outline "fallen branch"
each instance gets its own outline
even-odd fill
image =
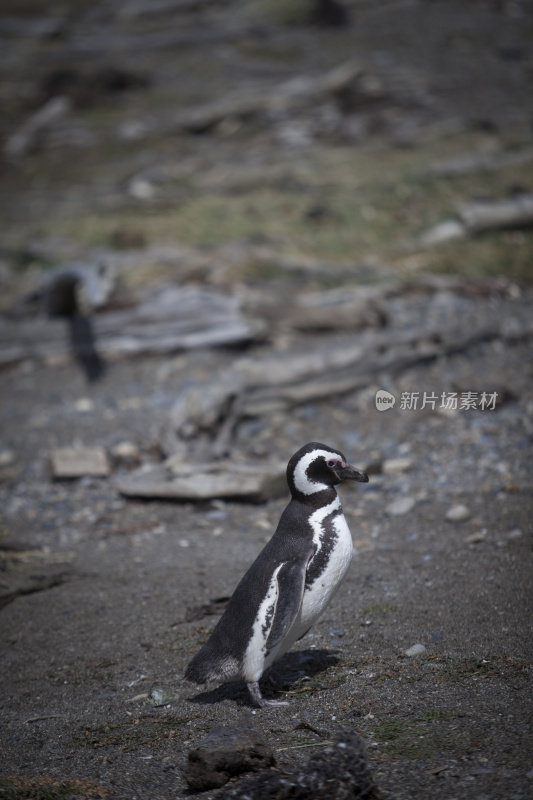
[[[497,340],[509,342],[528,339],[533,335],[533,325],[526,302],[513,304],[513,315],[496,316],[492,300],[480,306],[479,299],[466,306],[464,299],[454,299],[449,291],[462,289],[458,279],[436,279],[409,292],[404,299],[398,284],[383,290],[395,294],[395,305],[388,307],[389,317],[387,327],[362,329],[355,335],[310,349],[305,343],[289,352],[268,353],[265,357],[242,357],[214,378],[185,388],[172,409],[160,438],[161,450],[169,456],[165,462],[154,467],[145,467],[120,480],[117,487],[124,495],[200,501],[215,497],[257,501],[286,492],[283,464],[244,460],[238,446],[239,427],[244,421],[277,413],[288,414],[293,407],[310,402],[318,402],[371,386],[383,374],[393,377],[419,364],[463,352],[480,343]],[[491,298],[494,292],[505,291],[505,287],[498,283],[487,288],[476,284],[470,288],[476,297],[485,290]],[[426,296],[432,292],[440,296],[428,317],[419,313],[432,303]],[[413,325],[412,318],[423,321]]]
[[[247,320],[240,311],[238,299],[212,289],[164,285],[148,292],[139,304],[132,308],[105,311],[91,316],[91,341],[86,342],[87,351],[95,349],[103,359],[151,354],[162,354],[184,349],[245,343],[256,338],[262,333],[262,324]],[[30,319],[0,319],[0,366],[6,366],[24,359],[59,361],[68,359],[70,350],[67,331],[63,320],[39,317]],[[81,339],[77,344],[77,355],[83,354],[84,343]]]
[[[458,211],[459,219],[469,233],[477,233],[497,229],[520,228],[533,226],[533,194],[518,194],[513,197],[505,200],[481,202],[464,205]]]
[[[177,128],[193,133],[202,133],[214,127],[227,118],[243,118],[261,113],[264,114],[294,109],[323,95],[335,94],[350,86],[362,73],[360,65],[352,61],[347,61],[319,77],[301,76],[289,80],[270,90],[263,92],[253,91],[248,93],[242,92],[230,94],[220,100],[181,113],[176,120]]]
[[[192,470],[190,464],[183,464],[178,460],[168,460],[164,464],[146,469],[142,468],[131,475],[119,479],[116,484],[118,491],[129,497],[203,501],[215,498],[260,502],[283,494],[286,490],[285,463],[275,463],[261,464],[230,460],[207,464],[195,464]]]
[[[25,121],[8,139],[4,147],[5,155],[9,158],[17,158],[36,148],[43,138],[55,124],[69,113],[71,108],[69,100],[64,97],[53,97]]]
[[[516,150],[489,152],[480,152],[467,153],[457,157],[437,162],[430,167],[430,174],[440,177],[451,177],[468,175],[483,172],[490,172],[509,167],[521,166],[533,162],[533,148],[528,147]]]
[[[533,194],[520,194],[508,199],[465,204],[458,209],[456,218],[440,222],[422,234],[418,242],[423,246],[432,247],[456,239],[487,232],[493,230],[515,229],[526,228],[533,226]]]

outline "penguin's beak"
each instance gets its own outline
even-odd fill
[[[353,480],[365,483],[369,481],[368,475],[363,471],[349,464],[336,466],[334,471],[340,481],[347,480]]]

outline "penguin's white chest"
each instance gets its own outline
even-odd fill
[[[246,680],[257,680],[265,669],[287,651],[295,641],[305,634],[322,613],[339,587],[347,571],[353,556],[353,546],[351,534],[342,511],[340,500],[337,496],[331,503],[313,512],[309,520],[313,533],[314,553],[307,566],[304,590],[301,605],[292,625],[283,639],[266,655],[266,643],[279,598],[278,573],[283,565],[279,565],[273,573],[270,583],[258,609],[254,623],[251,637],[244,656],[242,673]]]
[[[328,604],[339,587],[350,565],[353,555],[353,546],[352,537],[337,497],[331,504],[316,511],[310,518],[310,523],[313,530],[313,540],[315,552],[308,565],[306,585],[303,597],[298,626],[303,633],[316,621]]]

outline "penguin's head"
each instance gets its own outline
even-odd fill
[[[346,479],[362,482],[368,482],[368,477],[365,472],[348,464],[343,453],[326,445],[312,441],[299,449],[290,459],[287,466],[287,481],[292,494],[299,494],[309,496],[339,484]]]

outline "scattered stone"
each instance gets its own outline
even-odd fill
[[[446,405],[437,409],[437,413],[447,418],[452,419],[458,416],[460,412],[458,407],[454,408],[453,406],[448,406]]]
[[[134,199],[142,201],[150,201],[154,199],[156,192],[155,186],[152,183],[145,179],[139,178],[134,178],[128,186],[128,192]]]
[[[420,238],[420,244],[425,247],[432,247],[466,236],[466,231],[465,227],[459,220],[445,220],[424,232]]]
[[[260,770],[275,764],[273,752],[254,730],[241,727],[237,728],[220,727],[213,730],[194,750],[190,751],[184,773],[187,782],[193,790],[202,791],[222,786],[231,778],[246,772]]]
[[[409,496],[401,497],[388,504],[384,512],[390,516],[400,516],[409,513],[413,509],[416,504],[416,498]]]
[[[426,653],[427,649],[423,644],[417,643],[412,646],[404,651],[404,654],[408,657],[415,657]]]
[[[324,747],[318,748],[306,763],[294,772],[266,770],[256,777],[249,778],[225,789],[219,796],[219,800],[259,798],[266,800],[288,800],[292,798],[313,798],[313,800],[344,800],[348,798],[355,800],[369,800],[380,796],[371,774],[365,743],[358,734],[350,730],[343,730],[335,737],[335,741],[324,743]]]
[[[141,456],[140,451],[136,444],[130,441],[123,441],[118,443],[111,448],[110,454],[114,463],[117,465],[129,467],[138,466],[141,460]]]
[[[466,538],[466,542],[471,544],[475,544],[486,540],[487,534],[487,530],[488,529],[484,528],[470,535]]]
[[[407,471],[413,466],[413,460],[408,457],[399,457],[385,460],[382,465],[382,471],[387,474],[395,474]]]
[[[78,399],[74,404],[75,410],[81,413],[85,413],[93,411],[95,407],[94,402],[91,398],[84,397]]]
[[[6,449],[0,451],[0,468],[12,465],[15,460],[15,454],[10,450]]]
[[[97,477],[107,477],[110,472],[109,465],[105,451],[100,447],[68,447],[54,449],[50,455],[53,478],[57,480],[78,478],[86,476]]]
[[[467,506],[463,504],[456,504],[449,508],[445,515],[445,519],[452,522],[461,522],[470,519],[471,513]]]
[[[165,688],[161,686],[157,685],[152,688],[149,695],[149,699],[152,704],[156,707],[162,706],[170,703],[176,697]]]
[[[509,531],[508,536],[509,539],[513,540],[521,538],[523,535],[522,529],[518,528],[513,528],[513,529]]]

